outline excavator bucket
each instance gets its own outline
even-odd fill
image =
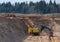
[[[53,33],[52,31],[49,35],[49,37],[53,37]]]

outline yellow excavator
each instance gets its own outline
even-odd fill
[[[28,28],[28,34],[31,35],[37,35],[35,36],[39,35],[40,30],[39,29],[33,22],[33,21],[28,18],[27,21],[25,18],[24,21]]]
[[[38,36],[40,31],[38,27],[32,27],[28,26],[28,34],[37,36],[37,34]]]
[[[27,31],[29,35],[36,35],[36,36],[40,34],[40,32],[41,32],[45,29],[49,30],[45,32],[49,33],[49,36],[53,36],[53,34],[52,30],[48,27],[44,25],[41,25],[41,28],[38,28],[31,19],[27,18],[26,18],[24,19],[23,19],[25,24],[28,28]]]
[[[51,37],[53,37],[53,33],[51,29],[48,27],[44,25],[41,25],[41,28],[39,28],[35,25],[31,19],[24,19],[25,25],[27,25],[28,29],[29,30],[27,30],[29,35],[38,36],[39,36],[41,32],[45,29],[49,30],[44,32],[50,33],[47,35],[49,36],[49,40],[52,42],[51,38],[52,39]],[[53,38],[53,40],[54,40],[54,39]]]

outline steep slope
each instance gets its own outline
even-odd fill
[[[0,42],[22,42],[26,37],[27,36],[24,30],[25,29],[27,29],[25,27],[27,26],[24,26],[22,21],[16,18],[10,19],[9,19],[5,17],[0,17]]]

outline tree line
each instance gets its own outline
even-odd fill
[[[20,2],[22,3],[16,2],[14,5],[9,2],[5,3],[0,3],[0,13],[21,13],[25,14],[36,13],[40,14],[53,13],[60,13],[60,4],[56,4],[55,0],[52,4],[52,1],[50,0],[49,3],[47,3],[43,0],[40,1],[35,3],[31,1],[29,4],[26,2]]]

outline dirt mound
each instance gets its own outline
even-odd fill
[[[22,20],[21,22],[21,20],[17,18],[9,19],[5,17],[0,17],[0,42],[23,42],[23,40],[27,37],[26,33],[27,35],[26,30],[26,25],[25,27]]]

